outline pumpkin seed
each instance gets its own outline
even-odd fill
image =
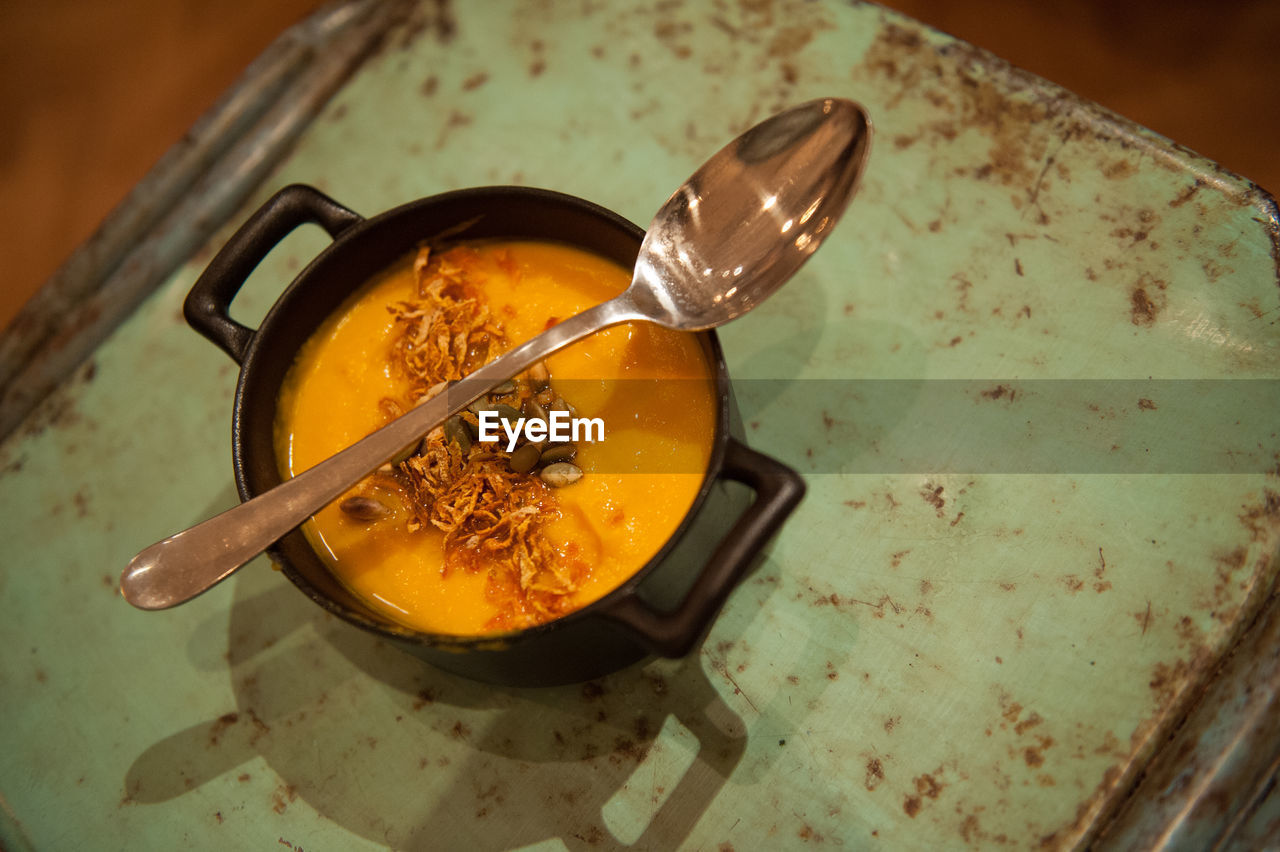
[[[575,458],[577,450],[576,446],[570,443],[552,445],[543,451],[539,459],[539,464],[549,465],[561,462],[566,462],[571,461]]]
[[[534,397],[530,397],[524,401],[523,409],[526,416],[532,419],[536,419],[546,421],[548,418],[548,413],[541,403]]]
[[[573,417],[578,417],[578,412],[576,407],[561,397],[557,396],[551,406],[551,410],[558,410],[567,412]]]
[[[446,442],[452,441],[458,445],[460,450],[465,454],[469,451],[472,444],[472,436],[464,420],[460,416],[454,415],[446,420],[443,429]]]
[[[376,521],[390,514],[392,510],[381,502],[373,498],[362,496],[355,496],[344,500],[338,505],[341,511],[357,520],[368,522]]]
[[[496,412],[501,420],[508,421],[514,424],[525,416],[517,409],[509,405],[503,403],[499,403],[492,406],[488,409]]]
[[[569,462],[559,462],[548,466],[541,471],[540,476],[545,483],[552,487],[559,488],[575,483],[583,476],[582,470]]]
[[[489,392],[491,396],[500,396],[510,394],[515,392],[516,386],[514,382],[509,379],[493,388]]]
[[[420,441],[415,441],[401,450],[388,462],[393,465],[398,465],[419,451]]]
[[[513,471],[523,474],[530,472],[537,465],[540,455],[539,448],[533,444],[526,444],[518,449],[510,456],[509,465]]]
[[[539,361],[529,368],[526,373],[532,386],[536,390],[542,390],[548,386],[550,379],[549,371],[543,361]]]

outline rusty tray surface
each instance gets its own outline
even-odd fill
[[[1260,845],[1275,841],[1280,805],[1268,786],[1280,749],[1275,710],[1280,648],[1275,589],[1280,512],[1280,441],[1262,416],[1276,411],[1280,348],[1276,205],[1266,193],[1187,150],[956,40],[874,6],[784,2],[734,4],[341,4],[309,23],[344,64],[311,89],[317,117],[291,113],[296,132],[270,137],[212,121],[223,181],[240,181],[220,225],[192,232],[157,214],[131,220],[137,242],[171,247],[112,277],[92,262],[60,287],[121,285],[132,310],[7,353],[5,400],[40,399],[0,446],[4,662],[0,662],[1,838],[11,849],[34,848],[727,848],[904,848]],[[862,192],[832,238],[779,297],[721,332],[749,442],[806,473],[809,495],[692,657],[642,664],[588,685],[542,690],[494,689],[440,673],[325,615],[260,560],[220,588],[171,613],[140,614],[118,598],[117,574],[137,549],[234,503],[228,428],[236,368],[182,323],[180,301],[229,231],[281,185],[310,182],[366,216],[440,190],[502,182],[541,186],[590,198],[642,224],[691,170],[733,135],[783,106],[827,94],[861,100],[878,132]],[[294,233],[256,272],[235,306],[251,325],[326,239],[316,230]],[[194,203],[194,169],[182,193],[135,196],[123,214]],[[257,111],[268,123],[287,85],[258,89]],[[88,360],[71,370],[66,340],[80,341]]]

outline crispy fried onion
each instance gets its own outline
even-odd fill
[[[463,247],[451,249],[434,258],[425,246],[419,252],[413,264],[417,290],[417,299],[393,304],[388,308],[394,316],[397,334],[393,343],[393,361],[410,381],[410,402],[420,399],[436,383],[459,379],[496,357],[505,348],[506,338],[500,326],[492,317],[480,290],[471,278],[479,257],[474,250]]]
[[[546,524],[558,514],[554,496],[538,478],[511,470],[506,452],[489,450],[476,443],[465,455],[456,443],[437,433],[428,438],[421,453],[404,461],[400,467],[409,491],[414,516],[409,527],[416,530],[428,524],[444,532],[444,570],[489,570],[489,593],[503,610],[493,627],[516,628],[544,622],[570,611],[569,598],[579,585],[582,566],[575,560],[561,559],[546,534]]]
[[[558,515],[557,499],[537,476],[512,471],[507,452],[475,442],[466,452],[437,429],[424,440],[418,453],[401,462],[397,471],[408,498],[411,532],[430,526],[443,531],[444,570],[487,571],[486,593],[501,612],[489,625],[492,629],[517,629],[548,621],[566,613],[587,569],[580,560],[559,554],[547,535],[546,525]],[[474,281],[477,254],[469,248],[454,248],[434,258],[424,247],[413,262],[419,298],[390,306],[399,332],[393,344],[393,362],[410,380],[410,402],[434,392],[436,384],[460,378],[504,351],[506,339]]]

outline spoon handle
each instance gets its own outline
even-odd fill
[[[144,549],[128,564],[121,577],[121,593],[133,606],[150,610],[168,608],[187,601],[217,584],[363,478],[480,396],[558,350],[609,326],[644,318],[624,294],[563,321],[451,385],[446,390],[340,452],[266,492],[212,518]]]

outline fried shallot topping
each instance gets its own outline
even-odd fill
[[[444,532],[445,570],[489,570],[489,592],[504,612],[492,627],[515,628],[540,623],[565,614],[570,608],[569,598],[581,583],[581,566],[561,559],[545,533],[546,522],[557,514],[556,498],[538,477],[511,470],[507,452],[488,450],[477,443],[466,453],[438,432],[427,439],[423,452],[406,460],[399,469],[406,480],[414,515],[409,528],[416,529],[429,524]]]
[[[506,340],[500,325],[492,317],[481,292],[472,279],[479,258],[474,251],[463,247],[451,249],[435,259],[426,247],[419,250],[413,266],[417,287],[417,299],[391,305],[398,333],[393,346],[393,362],[410,379],[410,402],[423,397],[430,388],[440,382],[457,380],[496,357],[505,348]]]
[[[426,437],[415,454],[400,462],[395,471],[408,511],[410,532],[432,526],[443,532],[444,571],[488,571],[486,592],[502,613],[488,625],[494,629],[518,629],[554,619],[571,610],[570,598],[584,578],[586,566],[570,554],[559,554],[545,531],[548,522],[558,516],[558,500],[536,473],[512,470],[509,454],[500,445],[450,439],[448,430],[438,428]],[[501,326],[492,316],[476,279],[482,274],[475,251],[461,246],[435,256],[424,247],[413,262],[418,298],[390,306],[397,332],[392,347],[392,364],[410,380],[409,404],[438,392],[441,383],[459,379],[503,352],[507,342]],[[531,389],[521,384],[519,395],[528,395]]]

